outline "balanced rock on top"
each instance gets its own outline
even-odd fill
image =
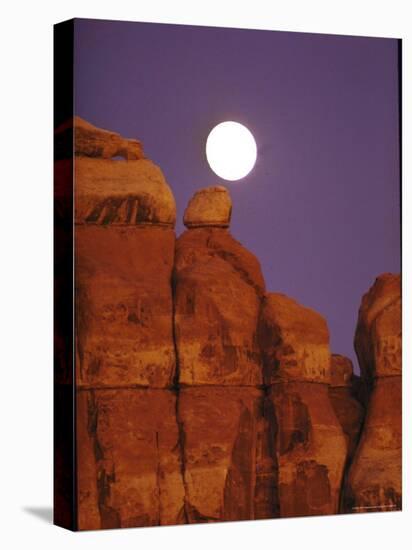
[[[187,228],[202,227],[221,227],[225,228],[229,226],[231,216],[232,204],[230,196],[226,188],[222,186],[211,186],[200,190],[196,192],[189,202],[184,214],[184,223]]]
[[[176,243],[174,270],[175,289],[174,293],[176,346],[178,351],[180,383],[190,385],[257,385],[262,383],[262,372],[256,332],[260,308],[260,301],[264,291],[264,282],[259,263],[255,256],[234,239],[227,228],[230,218],[231,201],[228,191],[222,187],[211,187],[198,191],[191,200],[186,210],[184,221],[190,228],[179,237]]]

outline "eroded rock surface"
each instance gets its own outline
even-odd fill
[[[185,522],[180,436],[176,416],[176,393],[168,389],[174,385],[176,366],[173,321],[172,277],[175,242],[174,226],[175,216],[174,198],[159,168],[134,151],[135,143],[96,129],[82,128],[76,130],[75,189],[76,351],[77,402],[78,514],[79,529],[88,529],[174,524]],[[118,147],[129,148],[124,156],[130,160],[120,161],[102,158],[122,154]]]
[[[346,357],[339,355],[332,355],[331,370],[331,383],[329,387],[329,396],[336,415],[342,427],[346,440],[348,448],[348,460],[352,459],[358,443],[365,413],[364,408],[357,395],[357,386],[359,383],[358,377],[354,376],[352,362]]]
[[[340,491],[347,450],[345,439],[329,399],[327,385],[301,381],[273,384],[270,394],[276,417],[277,432],[276,437],[276,449],[277,453],[280,511],[281,517],[289,517],[338,513]]]
[[[330,355],[328,326],[320,314],[281,294],[265,294],[265,285],[258,259],[230,235],[231,200],[226,188],[215,186],[198,191],[189,203],[183,220],[188,228],[175,242],[175,201],[160,169],[144,156],[140,141],[130,140],[75,119],[75,221],[76,333],[78,508],[79,529],[93,529],[297,516],[338,513],[344,479],[344,508],[351,511],[400,508],[400,472],[401,438],[400,291],[399,276],[382,275],[362,301],[355,343],[362,370],[362,382],[354,375],[348,358]],[[56,352],[64,382],[67,378],[64,342],[57,338]],[[359,434],[364,412],[364,379],[368,390],[368,411],[359,445]],[[57,188],[57,209],[68,209],[63,185]],[[56,162],[56,172],[70,178],[67,159]],[[61,129],[62,144],[70,129]],[[61,218],[72,220],[71,208]],[[115,156],[124,156],[125,161],[111,160]],[[345,465],[352,464],[345,480]]]
[[[262,375],[260,351],[257,339],[257,328],[260,306],[260,298],[264,289],[264,283],[259,264],[255,257],[238,243],[226,229],[198,228],[188,230],[177,240],[175,263],[175,332],[179,366],[179,383],[185,385],[256,385],[262,383]]]
[[[189,523],[276,517],[278,513],[277,476],[273,439],[273,414],[270,403],[262,389],[262,365],[257,333],[261,300],[265,287],[259,263],[255,257],[233,238],[226,228],[230,218],[230,199],[225,189],[212,187],[198,192],[190,202],[185,214],[185,223],[190,229],[179,238],[176,245],[174,284],[175,334],[179,373],[178,419],[183,436],[184,476],[186,492],[186,512]]]
[[[329,336],[326,323],[320,315],[281,294],[267,294],[263,304],[259,334],[262,348],[265,379],[271,385],[269,394],[275,416],[276,434],[274,443],[277,455],[280,517],[288,517],[338,513],[340,492],[347,452],[347,446],[343,432],[329,399],[328,390],[331,360],[329,348]]]
[[[76,254],[77,303],[77,376],[79,385],[94,386],[118,386],[137,385],[155,387],[166,387],[172,384],[175,371],[175,355],[173,335],[171,278],[175,238],[173,230],[156,228],[80,226],[76,230],[77,241]]]
[[[184,436],[184,472],[187,516],[190,523],[275,517],[277,513],[277,500],[276,469],[270,451],[269,433],[265,425],[263,396],[261,391],[256,388],[244,387],[217,387],[188,387],[181,390],[179,396],[179,419]]]
[[[89,529],[131,527],[184,523],[184,490],[181,472],[181,459],[179,443],[179,433],[175,415],[177,398],[173,392],[166,390],[132,389],[114,390],[82,390],[77,393],[77,426],[79,473],[78,483],[79,529]]]
[[[355,347],[363,376],[369,380],[382,376],[402,375],[401,352],[401,280],[399,275],[387,273],[377,277],[374,284],[364,296],[360,307],[355,337]]]
[[[175,201],[160,169],[152,161],[145,159],[134,161],[116,161],[99,158],[76,157],[75,164],[76,192],[75,215],[77,224],[109,226],[160,225],[173,228],[176,217],[176,210]]]
[[[175,355],[173,335],[173,313],[171,279],[173,267],[175,239],[174,228],[175,200],[159,168],[147,159],[119,161],[84,156],[85,145],[76,132],[75,189],[76,248],[77,374],[79,384],[89,386],[126,386],[131,384],[154,387],[171,386],[175,372]],[[113,141],[109,134],[102,130],[95,139]],[[91,156],[97,157],[98,148]]]
[[[259,330],[259,338],[263,353],[264,374],[265,382],[269,384],[284,381],[297,381],[330,383],[330,365],[329,334],[326,322],[321,315],[309,308],[302,306],[292,299],[282,294],[274,293],[268,293],[264,299]]]
[[[361,439],[350,470],[345,495],[346,510],[355,512],[400,510],[402,506],[402,428],[401,299],[400,275],[384,274],[376,279],[375,283],[363,298],[359,313],[355,344],[362,372],[370,387],[367,413]]]
[[[188,228],[213,226],[214,227],[228,227],[230,223],[232,204],[230,196],[226,188],[222,186],[215,186],[202,189],[196,192],[189,202],[184,215],[184,223]]]
[[[117,133],[99,128],[79,117],[75,115],[74,120],[75,154],[76,155],[109,159],[119,156],[127,160],[138,160],[144,158],[143,148],[141,142],[137,140],[124,138]]]

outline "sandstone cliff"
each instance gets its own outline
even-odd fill
[[[329,399],[328,390],[331,374],[331,358],[329,348],[329,334],[325,320],[314,311],[303,307],[293,300],[283,295],[270,293],[264,298],[259,333],[263,355],[264,373],[273,407],[277,429],[274,444],[277,452],[280,513],[281,517],[287,517],[337,513],[347,448],[342,430]]]
[[[342,427],[346,440],[348,451],[348,460],[351,461],[357,447],[363,423],[365,411],[364,406],[359,396],[359,389],[360,380],[358,376],[354,375],[352,362],[346,357],[339,355],[333,354],[331,364],[331,382],[329,388],[329,396],[336,415]]]
[[[143,156],[141,145],[93,127],[77,118],[75,122],[75,223],[77,430],[77,443],[79,467],[78,485],[79,529],[86,529],[171,524],[184,522],[184,488],[181,473],[181,453],[176,415],[176,395],[172,388],[176,370],[171,282],[174,258],[175,238],[174,227],[176,212],[174,198],[159,168]],[[111,156],[124,154],[126,161],[111,160]]]
[[[76,378],[77,400],[78,519],[80,529],[91,529],[281,517],[337,513],[343,497],[345,511],[364,506],[400,507],[400,378],[399,279],[383,275],[362,301],[355,344],[362,369],[362,382],[353,375],[351,362],[345,358],[330,354],[327,322],[314,311],[281,294],[267,293],[258,259],[235,240],[229,231],[232,205],[227,189],[218,185],[198,190],[189,202],[183,218],[187,229],[176,241],[174,229],[176,210],[174,197],[160,169],[145,157],[141,143],[98,128],[76,117],[74,124],[76,154],[74,165],[75,187]],[[365,400],[360,399],[364,382],[368,388],[369,406],[362,436]],[[68,174],[64,159],[56,161],[56,171]],[[57,141],[65,142],[68,127],[61,127]],[[390,409],[381,405],[392,398],[399,401]]]
[[[367,413],[361,439],[352,464],[345,493],[345,510],[357,512],[370,511],[400,510],[402,505],[402,419],[401,308],[401,286],[400,275],[384,274],[377,278],[374,284],[362,299],[355,338],[355,346],[359,359],[362,374],[369,387],[369,395]]]
[[[227,228],[230,222],[231,202],[227,189],[221,187],[210,187],[197,192],[186,209],[184,221],[189,229],[177,240],[174,277],[175,331],[179,378],[178,417],[184,437],[184,471],[187,518],[189,522],[248,519],[277,515],[276,471],[264,415],[265,397],[261,388],[262,380],[261,359],[257,333],[260,304],[264,291],[264,282],[258,260],[233,238]]]

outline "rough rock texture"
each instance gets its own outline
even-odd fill
[[[204,384],[223,385],[256,385],[262,383],[262,373],[259,347],[256,334],[260,305],[260,298],[264,289],[264,283],[259,263],[254,256],[240,245],[225,229],[205,228],[189,229],[177,240],[175,263],[175,332],[179,366],[179,384],[200,385]]]
[[[76,334],[78,501],[79,529],[123,527],[174,524],[185,522],[180,436],[176,417],[176,393],[167,389],[173,386],[176,369],[173,321],[172,276],[175,242],[174,225],[176,204],[159,168],[146,159],[120,161],[96,158],[116,154],[109,148],[123,140],[103,131],[85,134],[77,131],[75,169],[75,220]]]
[[[184,490],[182,478],[178,428],[175,415],[176,397],[173,392],[166,390],[132,389],[115,390],[84,390],[78,392],[77,403],[78,414],[77,427],[79,473],[78,483],[79,529],[89,529],[177,524],[184,522]]]
[[[389,274],[383,274],[376,279],[374,284],[367,293],[363,296],[359,314],[355,337],[355,347],[363,376],[368,380],[372,380],[376,377],[402,374],[401,353],[401,281],[399,275]]]
[[[166,387],[172,384],[175,371],[175,356],[173,334],[173,313],[171,279],[173,265],[175,238],[173,227],[175,219],[175,200],[159,168],[146,159],[125,162],[80,156],[85,149],[84,135],[78,144],[76,132],[75,148],[78,154],[75,161],[76,277],[77,378],[80,385],[97,386],[143,385],[153,387]],[[113,141],[110,133],[95,129],[97,143]]]
[[[328,328],[323,317],[282,294],[265,294],[265,285],[258,260],[229,234],[231,200],[225,187],[211,187],[197,192],[186,209],[184,222],[189,229],[175,242],[175,200],[159,168],[143,156],[141,144],[75,119],[75,161],[76,407],[78,528],[91,529],[330,514],[343,510],[356,511],[399,508],[401,499],[401,436],[400,293],[399,276],[381,275],[362,302],[355,342],[363,378],[354,377],[349,359],[330,354]],[[71,401],[69,354],[63,335],[69,328],[57,317],[56,360],[59,366],[56,380],[59,412]],[[72,206],[70,202],[71,160],[63,156],[55,165],[62,186],[56,186],[57,232],[72,227]],[[64,440],[71,427],[66,423],[56,437],[59,447],[56,457],[57,477],[63,473],[64,452],[71,453]],[[57,151],[74,134],[70,125],[60,129]],[[56,295],[63,311],[64,293],[72,288],[70,281]],[[67,495],[59,509],[70,512],[72,506]],[[73,259],[67,254],[70,263],[62,264],[61,273],[70,271]],[[359,437],[365,406],[368,402],[368,413]],[[64,483],[72,495],[70,477]],[[111,160],[122,154],[127,161]],[[71,237],[64,246],[71,249]]]
[[[275,469],[273,462],[262,447],[265,443],[258,444],[258,438],[266,436],[260,433],[263,419],[262,394],[258,389],[244,388],[210,387],[205,388],[194,387],[181,390],[179,397],[179,417],[184,435],[184,475],[186,491],[186,509],[189,523],[229,520],[253,519],[257,517],[273,517],[276,511],[276,492]],[[266,498],[263,503],[260,493],[262,490]],[[257,473],[257,464],[261,464],[261,471]]]
[[[281,294],[268,294],[264,300],[259,331],[266,381],[271,384],[269,395],[273,406],[277,428],[274,443],[277,455],[280,516],[287,517],[337,513],[339,506],[339,500],[347,449],[344,435],[329,399],[328,387],[331,359],[329,349],[329,336],[326,323],[320,315]]]
[[[184,437],[184,474],[186,493],[186,506],[187,518],[190,523],[275,517],[277,513],[277,500],[276,469],[270,451],[269,433],[265,424],[262,392],[256,388],[242,387],[219,387],[195,387],[185,388],[180,391],[178,415]]]
[[[109,226],[152,225],[163,225],[173,228],[176,217],[176,210],[175,201],[160,169],[148,159],[144,159],[136,161],[115,161],[98,158],[76,157],[75,164],[76,197],[75,212],[77,224]]]
[[[402,506],[402,428],[401,301],[400,275],[384,274],[376,279],[375,283],[364,297],[360,308],[355,339],[355,345],[359,360],[362,374],[366,379],[370,387],[370,394],[367,413],[361,439],[349,473],[345,494],[345,510],[354,512],[399,510]]]
[[[161,227],[119,227],[79,226],[76,230],[76,269],[77,379],[79,385],[100,386],[140,385],[154,387],[166,387],[172,384],[175,371],[175,357],[172,316],[173,311],[171,281],[175,237],[173,230]]]
[[[230,223],[232,204],[230,196],[226,188],[222,186],[215,186],[202,189],[196,192],[190,201],[184,214],[184,223],[188,228],[212,226],[217,227],[228,227]]]
[[[275,383],[281,381],[291,381],[295,380],[330,383],[330,365],[329,334],[326,322],[317,312],[302,306],[292,299],[282,294],[268,293],[264,299],[259,330],[259,338],[263,353],[264,378],[267,384]]]
[[[400,510],[402,506],[402,388],[400,377],[384,377],[377,379],[368,406],[368,410],[359,446],[350,469],[345,495],[345,507],[347,512],[371,512]]]
[[[357,392],[358,378],[353,373],[353,366],[351,361],[346,357],[339,355],[332,355],[331,370],[331,383],[329,389],[329,396],[336,415],[341,425],[346,438],[348,449],[348,461],[352,459],[358,443],[365,413],[363,406],[357,397]]]
[[[270,393],[275,412],[277,425],[276,446],[279,472],[278,476],[280,509],[280,517],[291,517],[338,513],[340,491],[347,449],[342,431],[328,397],[328,385],[300,381],[274,384]]]
[[[338,387],[347,387],[351,386],[353,375],[353,367],[352,363],[350,359],[344,356],[337,354],[332,354],[331,361],[331,369],[330,386],[331,388]]]
[[[178,240],[176,246],[174,282],[175,334],[179,376],[178,418],[182,436],[187,519],[189,523],[274,517],[278,516],[277,473],[273,442],[273,415],[270,411],[271,404],[260,387],[262,380],[261,358],[257,335],[260,306],[265,287],[259,263],[256,258],[234,239],[226,228],[229,222],[231,205],[226,189],[212,187],[196,193],[186,210],[184,222],[190,228]]]
[[[76,155],[109,159],[118,156],[122,157],[127,160],[138,160],[144,158],[143,148],[141,142],[133,139],[126,139],[116,133],[98,128],[77,116],[74,116],[75,151]]]

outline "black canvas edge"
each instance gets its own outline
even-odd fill
[[[55,170],[54,181],[54,237],[53,241],[54,265],[54,336],[53,435],[54,441],[53,504],[53,524],[74,531],[78,530],[77,496],[76,423],[76,379],[75,375],[74,330],[75,323],[74,308],[74,233],[73,214],[74,210],[73,167],[74,157],[72,131],[69,132],[71,139],[61,142],[56,137],[56,128],[67,122],[72,129],[74,112],[74,19],[55,24],[53,28],[54,136],[54,162],[62,159],[66,162],[63,176],[59,170]]]

